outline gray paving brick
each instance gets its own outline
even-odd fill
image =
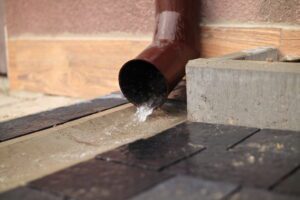
[[[88,115],[108,109],[127,103],[128,101],[122,98],[106,98],[102,99],[100,98],[96,98],[98,99],[93,99],[93,100],[80,103],[69,106],[58,108],[44,113],[44,115],[50,118],[59,120],[61,123],[82,117]]]
[[[101,155],[97,156],[97,158],[109,161],[114,161],[131,165],[157,170],[161,169],[177,161],[187,157],[194,153],[195,153],[204,149],[204,147],[195,141],[191,141],[189,138],[189,134],[183,133],[180,131],[182,127],[178,127],[166,131],[148,139],[143,139],[127,145],[121,147],[117,149]]]
[[[246,188],[247,189],[243,189],[239,192],[235,194],[230,198],[227,200],[254,200],[252,199],[259,200],[299,200],[299,197],[291,196],[284,195],[276,193],[263,190],[254,189],[250,189]]]
[[[299,151],[300,149],[299,142],[300,134],[294,132],[286,131],[263,130],[256,134],[229,151],[211,151],[208,149],[192,157],[173,166],[169,170],[170,173],[180,173],[193,175],[209,179],[235,182],[250,186],[261,187],[267,188],[271,186],[292,170],[299,165],[300,161]]]
[[[98,199],[111,200],[126,199],[135,195],[145,190],[170,177],[170,176],[151,171],[128,167],[128,166],[112,163],[102,161],[90,160],[45,177],[30,183],[30,185],[41,190],[57,194],[79,200],[91,200]]]
[[[298,168],[298,171],[290,176],[279,184],[274,190],[280,192],[299,196],[300,199],[300,171]]]
[[[183,123],[182,132],[187,132],[191,141],[194,141],[201,144],[212,151],[221,151],[225,150],[240,141],[246,138],[259,130],[260,129],[238,126],[225,125],[217,124],[199,123],[195,122],[188,122],[184,124]]]
[[[40,114],[36,114],[23,117],[7,121],[0,123],[0,141],[4,141],[7,140],[24,135],[28,134],[29,133],[51,127],[56,124],[59,123],[59,120],[48,118],[44,116],[45,115],[38,113]]]
[[[222,198],[228,195],[236,189],[237,189],[237,185],[230,184],[219,182],[215,182],[198,179],[186,176],[177,176],[162,183],[161,183],[149,190],[140,194],[131,200],[151,200],[155,199],[172,200],[183,200],[181,199],[190,200],[217,200]]]
[[[241,140],[257,130],[253,128],[240,127],[217,125],[198,123],[184,123],[167,130],[149,139],[141,140],[135,142],[121,147],[117,149],[101,155],[97,156],[98,159],[117,162],[129,165],[132,165],[155,170],[160,170],[190,156],[203,150],[203,147],[226,150],[227,147]]]
[[[63,197],[53,196],[55,195],[51,194],[26,187],[21,187],[14,189],[0,194],[0,200],[63,200]]]
[[[0,141],[4,141],[7,140],[24,135],[37,131],[52,127],[53,126],[59,124],[82,117],[121,105],[127,102],[127,100],[120,98],[110,98],[100,99],[100,98],[89,101],[72,105],[51,110],[31,115],[26,116],[11,120],[0,123]]]

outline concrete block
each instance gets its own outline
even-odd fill
[[[197,59],[189,62],[186,68],[188,117],[189,121],[237,125],[265,128],[283,129],[292,130],[300,130],[300,63],[288,63],[256,61],[201,59]]]

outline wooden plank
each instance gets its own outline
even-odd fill
[[[53,94],[64,95],[76,97],[91,98],[110,93],[119,89],[118,82],[118,72],[121,66],[128,60],[133,58],[141,52],[150,42],[146,40],[134,40],[116,39],[112,40],[74,39],[50,39],[46,40],[28,39],[19,38],[8,42],[9,52],[9,78],[12,89],[23,89]],[[200,40],[199,45],[201,52],[201,57],[211,57],[220,56],[248,49],[252,49],[264,46],[273,46],[279,48],[284,55],[290,54],[295,55],[300,55],[299,43],[300,45],[299,30],[282,30],[279,28],[258,28],[236,27],[222,27],[206,26],[200,28]]]
[[[79,97],[91,98],[110,93],[119,89],[117,78],[120,67],[128,60],[135,57],[142,49],[146,47],[149,42],[145,41],[135,41],[123,40],[121,41],[107,40],[18,40],[9,41],[9,77],[12,89],[22,89],[60,95],[66,95],[75,97]]]
[[[247,49],[251,49],[263,46],[273,46],[277,47],[280,43],[280,29],[272,28],[273,29],[261,28],[241,28],[219,27],[200,27],[200,45],[201,57],[212,57],[219,56]]]
[[[283,55],[287,55],[300,57],[300,31],[299,29],[297,30],[282,30],[281,41],[280,50]]]

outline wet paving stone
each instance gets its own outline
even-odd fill
[[[155,199],[170,200],[183,200],[181,199],[190,200],[218,200],[223,198],[231,193],[239,187],[236,185],[219,182],[215,182],[198,179],[186,176],[177,176],[173,178],[165,181],[166,182],[161,183],[149,190],[136,196],[131,200],[151,200]]]
[[[250,186],[267,188],[271,186],[300,164],[300,146],[299,144],[300,134],[295,132],[287,131],[262,130],[238,145],[228,151],[215,151],[208,149],[171,167],[167,172],[178,174],[188,174],[208,179],[228,181]]]
[[[63,197],[58,197],[48,193],[39,191],[37,190],[26,187],[20,187],[15,189],[14,189],[0,194],[0,200],[63,200]]]
[[[96,157],[99,159],[116,162],[148,169],[156,170],[160,170],[172,164],[203,150],[205,147],[195,141],[191,141],[189,138],[189,134],[177,131],[182,128],[178,127],[173,129],[165,131],[159,134],[148,139],[143,139],[121,147],[107,153],[102,154]]]
[[[76,119],[102,111],[127,103],[127,100],[120,98],[98,98],[93,100],[72,105],[58,108],[51,110],[26,116],[11,120],[0,123],[0,142],[15,138],[24,135],[41,130]]]
[[[252,199],[259,200],[299,200],[299,197],[291,196],[284,195],[264,190],[244,188],[241,191],[231,196],[228,200],[254,200]]]
[[[192,122],[187,122],[182,125],[180,132],[186,132],[189,136],[190,140],[201,144],[208,149],[215,151],[219,150],[223,151],[250,136],[260,129],[246,127],[226,125],[216,124],[212,124]]]
[[[300,198],[300,170],[298,169],[295,173],[290,175],[287,179],[284,180],[276,186],[274,190],[282,193],[286,193],[288,194],[295,195],[299,196],[299,200]]]
[[[156,170],[162,170],[169,166],[204,150],[204,147],[218,149],[225,151],[228,146],[232,145],[256,131],[258,129],[252,128],[218,125],[199,123],[189,123],[187,122],[174,127],[148,139],[140,140],[130,144],[121,147],[109,152],[97,156],[97,159],[121,163],[133,166]]]
[[[136,168],[132,168],[124,165],[96,160],[90,160],[45,177],[36,181],[29,183],[32,187],[45,191],[53,193],[70,198],[78,200],[92,200],[96,199],[111,200],[121,200],[129,198],[171,177],[170,176],[155,172]]]

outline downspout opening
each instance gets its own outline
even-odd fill
[[[168,94],[168,89],[167,82],[164,77],[162,73],[152,64],[144,60],[135,59],[127,62],[123,66],[120,71],[119,76],[119,84],[122,92],[127,99],[131,102],[137,106],[146,104],[149,106],[156,107],[162,104],[166,98]]]

